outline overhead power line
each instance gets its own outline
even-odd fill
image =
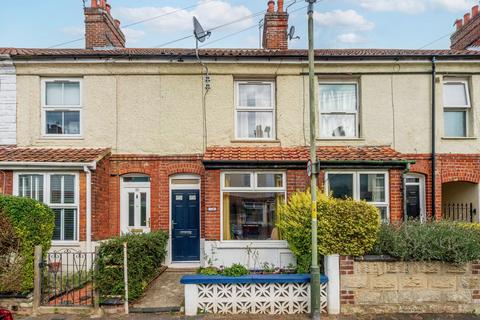
[[[451,32],[448,33],[434,40],[419,48],[417,49],[419,50],[424,49],[437,42],[444,39],[445,38],[451,35]]]

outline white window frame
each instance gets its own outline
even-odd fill
[[[444,133],[446,138],[466,138],[470,136],[470,119],[471,115],[470,114],[472,109],[471,102],[469,82],[466,78],[444,78],[442,86],[443,94],[443,109],[444,123],[443,130],[445,130],[445,112],[465,112],[465,136],[448,136]],[[446,92],[445,87],[446,84],[463,84],[465,88],[465,92],[467,101],[467,105],[446,105],[445,92]]]
[[[276,140],[276,116],[275,81],[271,80],[235,80],[235,113],[234,111],[235,122],[234,135],[236,140],[241,140],[260,141],[265,140],[267,141]],[[238,112],[272,112],[272,130],[270,138],[262,137],[260,138],[239,137],[238,132],[239,125],[238,120]],[[271,88],[271,101],[272,105],[268,108],[261,108],[245,106],[240,106],[240,98],[239,89],[241,84],[259,84],[263,85],[268,84]]]
[[[353,200],[360,200],[360,175],[365,174],[383,174],[385,177],[385,202],[366,202],[377,207],[386,207],[386,218],[389,223],[390,219],[390,196],[389,171],[355,171],[349,170],[347,171],[327,171],[325,174],[325,192],[328,196],[330,194],[329,175],[334,174],[351,174],[353,177]]]
[[[359,81],[353,80],[332,80],[328,81],[320,80],[318,83],[318,92],[317,96],[318,100],[317,106],[318,124],[318,135],[320,139],[343,140],[356,139],[360,138],[360,101],[360,96],[359,92],[360,88]],[[353,112],[337,112],[339,111],[331,112],[322,112],[321,106],[320,91],[320,85],[355,85],[356,89],[356,101],[355,124],[355,137],[339,137],[323,136],[321,130],[321,119],[323,114],[328,115],[353,115]]]
[[[80,233],[80,213],[79,176],[78,172],[52,171],[53,172],[25,171],[15,171],[13,179],[13,195],[18,196],[19,194],[19,175],[41,175],[43,178],[43,203],[52,209],[76,209],[75,231],[76,235],[75,236],[76,240],[52,240],[52,244],[56,246],[69,245],[78,245],[80,241],[79,239]],[[75,177],[74,191],[75,195],[73,204],[52,204],[51,201],[50,178],[54,175],[70,175]],[[61,226],[61,235],[63,235],[63,220]],[[62,187],[62,195],[64,191]]]
[[[42,138],[67,139],[77,139],[83,137],[83,79],[79,78],[42,78],[41,81],[41,126],[42,124],[41,132]],[[46,84],[53,82],[79,82],[80,98],[80,105],[46,105]],[[47,111],[79,111],[79,134],[51,134],[47,133],[46,124],[46,115]]]
[[[283,171],[244,170],[245,171],[225,171],[221,173],[220,186],[220,203],[221,201],[220,209],[221,217],[220,221],[221,227],[221,242],[228,244],[239,244],[235,247],[239,247],[243,248],[253,244],[257,244],[263,246],[271,248],[282,248],[287,246],[287,242],[284,240],[224,240],[223,235],[223,221],[224,217],[223,204],[223,196],[225,192],[230,193],[234,192],[251,193],[255,193],[259,192],[264,193],[268,192],[277,193],[283,193],[285,201],[287,200],[286,171]],[[257,188],[257,173],[268,173],[283,174],[283,188]],[[251,173],[251,187],[247,188],[240,188],[224,187],[225,175],[230,173]]]

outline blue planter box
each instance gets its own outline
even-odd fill
[[[186,275],[182,277],[180,282],[183,284],[237,284],[260,283],[303,283],[310,282],[310,274],[270,274],[268,275],[248,275],[237,277],[230,277],[219,275],[212,276],[206,275]],[[321,275],[321,283],[323,284],[328,282],[328,278],[324,275]]]

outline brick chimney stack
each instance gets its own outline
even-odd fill
[[[125,48],[125,36],[121,30],[120,25],[120,21],[113,18],[110,13],[111,5],[107,3],[107,0],[91,0],[91,6],[84,9],[85,21],[85,46],[87,49],[115,47],[116,48]]]
[[[480,46],[480,22],[479,7],[480,6],[476,5],[472,7],[471,13],[469,12],[464,15],[463,19],[457,19],[455,22],[456,30],[451,37],[451,49],[460,50],[465,50],[471,47]]]
[[[263,42],[263,48],[266,49],[288,50],[288,13],[284,11],[284,0],[277,0],[277,10],[275,10],[275,0],[268,0],[268,8],[264,19]]]

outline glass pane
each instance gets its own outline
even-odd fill
[[[64,210],[63,208],[64,214],[64,239],[62,240],[69,240],[71,241],[76,240],[76,209],[69,208],[65,208]]]
[[[247,188],[251,187],[251,175],[248,173],[229,173],[225,174],[225,187],[236,187]]]
[[[171,183],[177,185],[194,184],[198,184],[200,183],[199,179],[172,179]]]
[[[380,215],[382,223],[388,224],[389,222],[387,214],[387,207],[383,206],[384,207],[376,207],[379,209],[380,213]]]
[[[64,97],[63,104],[66,105],[80,105],[80,83],[78,82],[65,82],[64,85]]]
[[[353,174],[328,174],[329,191],[334,198],[353,198]]]
[[[141,211],[140,214],[141,214],[140,219],[141,226],[147,226],[147,221],[146,223],[147,217],[146,219],[147,213],[147,197],[146,193],[142,192],[141,194],[140,192],[141,197],[141,201],[140,206]]]
[[[283,201],[281,197],[277,197],[278,193],[265,193],[261,192],[251,193],[245,193],[236,192],[232,193],[224,193],[223,213],[224,221],[224,239],[229,240],[263,240],[278,239],[278,233],[275,229],[276,209],[278,201]]]
[[[19,195],[23,197],[31,198],[31,179],[29,175],[21,175],[19,179]]]
[[[385,174],[360,174],[360,199],[369,202],[385,202]]]
[[[329,138],[332,137],[356,137],[356,115],[334,115],[322,114],[320,124],[321,133],[321,137]]]
[[[466,111],[444,111],[444,133],[446,137],[466,137]]]
[[[63,203],[70,204],[76,203],[75,202],[75,176],[71,175],[64,175],[64,196]]]
[[[128,204],[129,222],[129,226],[135,226],[135,193],[128,193]]]
[[[129,177],[123,177],[123,181],[126,182],[150,182],[150,177],[146,176],[131,176]]]
[[[271,84],[239,84],[239,106],[244,107],[252,107],[269,108],[273,106],[271,99]]]
[[[62,179],[63,175],[52,175],[50,178],[50,202],[54,204],[58,204],[62,203],[61,192]]]
[[[52,209],[55,214],[55,226],[53,236],[53,240],[61,240],[61,223],[62,209]]]
[[[321,84],[319,91],[319,100],[321,112],[356,112],[357,108],[357,88],[355,84]]]
[[[78,111],[65,111],[64,114],[64,124],[63,128],[65,134],[80,134],[80,112]]]
[[[47,111],[46,114],[46,133],[49,134],[61,134],[63,133],[63,129],[62,120],[63,112],[51,111]]]
[[[264,188],[278,188],[283,187],[283,174],[259,173],[257,175],[257,187]]]
[[[46,85],[46,105],[62,105],[62,82],[47,82]]]
[[[468,101],[466,92],[467,92],[466,88],[464,83],[457,82],[459,83],[444,83],[444,103],[446,107],[464,107],[468,105]]]
[[[237,138],[259,138],[270,139],[274,137],[273,128],[273,112],[237,112]]]

